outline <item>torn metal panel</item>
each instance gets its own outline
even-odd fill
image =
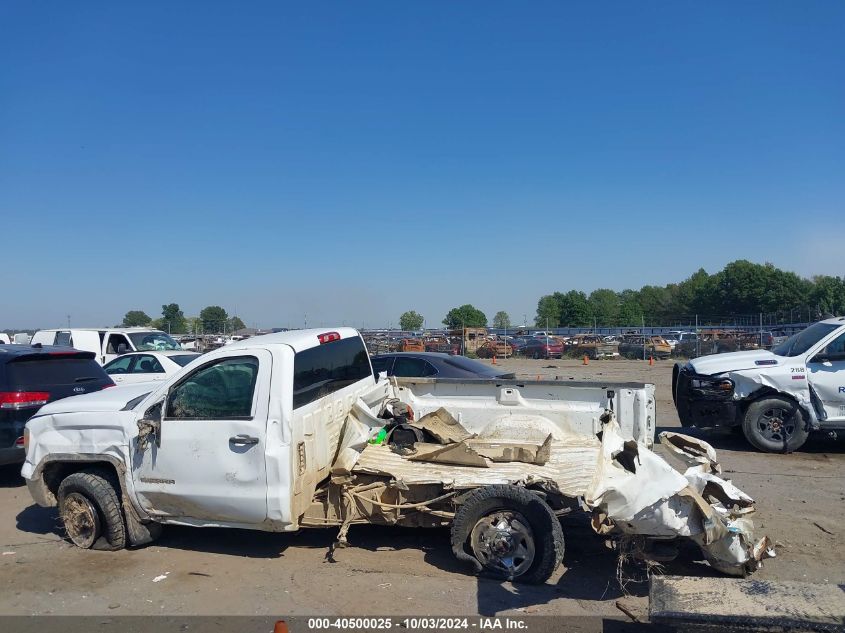
[[[406,457],[410,460],[420,462],[487,468],[488,464],[487,460],[463,442],[458,443],[440,444],[415,443],[414,452]]]
[[[550,459],[552,441],[552,437],[550,433],[542,443],[523,442],[512,440],[498,440],[471,439],[464,442],[473,450],[494,462],[509,462],[513,461],[543,465]]]
[[[353,404],[340,432],[340,437],[337,452],[332,463],[331,472],[333,476],[351,473],[354,466],[357,462],[361,452],[367,445],[369,440],[379,432],[385,425],[386,421],[376,416],[362,398],[358,398]]]
[[[673,432],[662,432],[659,436],[659,443],[667,447],[676,456],[683,461],[690,467],[701,465],[707,466],[710,473],[721,474],[721,467],[718,461],[715,449],[709,443],[687,435]]]
[[[410,425],[424,430],[431,434],[440,444],[447,444],[460,442],[474,436],[469,432],[444,408],[440,407],[439,409],[424,416],[418,420],[413,422],[409,422]]]
[[[552,442],[550,449],[550,457],[544,466],[520,462],[488,463],[489,468],[482,468],[411,461],[381,445],[366,445],[353,472],[387,476],[408,486],[423,484],[440,484],[446,489],[466,489],[495,484],[533,483],[548,488],[568,497],[578,497],[583,495],[592,480],[598,460],[600,445],[596,438],[584,436],[573,436],[564,442]]]
[[[585,504],[594,511],[594,525],[600,533],[609,533],[612,525],[625,534],[663,538],[674,536],[690,538],[697,543],[710,564],[724,573],[742,575],[756,569],[764,558],[775,555],[766,538],[754,540],[753,523],[745,516],[754,510],[753,500],[727,481],[712,473],[719,466],[715,451],[705,442],[674,433],[665,440],[672,451],[691,465],[683,475],[672,469],[664,460],[641,445],[632,446],[621,437],[613,414],[605,416],[600,460],[585,498]]]

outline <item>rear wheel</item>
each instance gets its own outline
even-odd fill
[[[68,538],[76,545],[84,549],[115,550],[123,549],[126,545],[126,528],[116,484],[108,473],[101,470],[90,470],[70,474],[60,484],[57,495],[60,516]]]
[[[543,583],[551,576],[562,560],[564,549],[564,537],[558,520],[548,505],[536,494],[521,487],[510,485],[493,485],[477,489],[469,495],[455,516],[451,534],[452,549],[459,558],[477,561],[477,566],[486,574],[507,580],[530,583]]]
[[[758,400],[750,405],[743,420],[742,429],[747,440],[760,451],[769,452],[791,453],[804,444],[809,434],[800,409],[795,402],[781,396],[773,396]]]

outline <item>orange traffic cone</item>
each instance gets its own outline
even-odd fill
[[[654,360],[653,356],[650,356],[649,359],[649,365],[652,366],[654,365]]]
[[[497,364],[496,360],[496,356],[494,355],[492,358],[492,364],[495,365]]]
[[[289,629],[285,621],[279,619],[274,625],[274,633],[288,633]]]
[[[589,359],[588,355],[584,355],[583,360],[583,365],[585,366],[589,365]]]

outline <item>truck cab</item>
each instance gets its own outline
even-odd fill
[[[43,485],[51,479],[51,463],[61,463],[70,456],[79,461],[78,435],[64,430],[75,424],[92,437],[85,451],[91,458],[104,459],[125,471],[124,483],[131,491],[138,515],[164,522],[202,526],[252,527],[274,531],[297,530],[295,518],[310,504],[316,485],[328,476],[343,424],[354,401],[376,385],[364,343],[355,330],[343,328],[330,332],[305,331],[268,336],[232,344],[207,354],[161,385],[144,384],[113,388],[114,395],[92,402],[76,403],[74,414],[64,406],[45,406],[27,427],[30,436],[39,438],[29,446],[23,472],[37,501],[45,501],[51,493]]]
[[[845,317],[838,317],[815,323],[768,350],[754,350],[705,356],[675,366],[673,376],[673,395],[681,422],[685,426],[709,427],[728,426],[739,428],[754,447],[767,452],[791,452],[800,447],[806,440],[810,431],[821,430],[833,432],[845,429]]]

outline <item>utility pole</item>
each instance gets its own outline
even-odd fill
[[[644,314],[641,318],[642,327],[643,349],[643,360],[646,360],[646,341],[644,329]]]
[[[549,353],[548,347],[549,343],[549,320],[547,316],[546,318],[546,350],[547,356]]]
[[[71,315],[69,314],[65,316],[67,316],[67,324],[68,328],[70,328],[71,322]]]

